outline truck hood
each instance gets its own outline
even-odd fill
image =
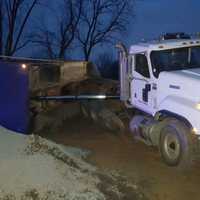
[[[192,75],[193,77],[193,78],[197,79],[195,78],[200,79],[200,68],[194,68],[196,69],[192,69],[186,70],[177,71],[175,72],[181,74],[181,73],[186,75],[187,77],[187,75],[191,77]]]
[[[199,68],[184,70],[180,70],[168,72],[161,72],[159,77],[158,80],[158,89],[160,93],[166,97],[166,95],[177,95],[180,97],[188,98],[194,101],[200,101],[200,66]]]

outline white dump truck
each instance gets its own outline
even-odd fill
[[[200,37],[195,37],[191,38],[188,34],[181,33],[163,35],[160,39],[148,42],[144,42],[130,46],[129,52],[122,44],[117,45],[120,57],[120,100],[125,104],[127,108],[134,110],[130,124],[130,128],[133,133],[135,138],[144,142],[148,145],[155,146],[159,148],[162,157],[166,164],[173,166],[189,166],[197,156],[200,155],[199,149],[200,129]],[[81,83],[84,90],[75,88],[76,95],[72,97],[68,91],[68,86],[64,87],[60,96],[44,96],[34,97],[33,99],[39,101],[47,101],[90,100],[101,100],[101,102],[105,99],[115,99],[119,100],[118,92],[111,95],[107,94],[107,90],[100,91],[97,96],[95,91],[89,89]],[[102,106],[97,102],[92,101],[82,105],[85,114],[87,110],[92,119],[96,122],[101,122],[102,118],[109,127],[114,126],[113,130],[124,130],[119,119],[115,115],[107,114],[108,112],[102,112]],[[94,80],[85,84],[88,86],[94,84]],[[105,81],[104,85],[108,86]]]
[[[130,122],[130,128],[134,134],[135,138],[142,140],[147,144],[159,147],[161,155],[166,164],[173,166],[179,166],[191,164],[195,154],[198,152],[198,141],[200,138],[200,38],[197,37],[192,39],[190,36],[183,33],[178,33],[174,34],[166,34],[158,40],[148,42],[144,42],[131,46],[129,52],[121,44],[117,46],[120,51],[120,70],[121,74],[120,78],[121,88],[120,97],[127,107],[140,110],[139,114],[134,116]]]

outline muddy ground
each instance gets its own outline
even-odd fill
[[[89,158],[89,161],[104,171],[114,170],[127,177],[130,182],[137,183],[148,199],[157,200],[186,200],[191,199],[196,200],[200,200],[200,191],[199,187],[200,183],[200,163],[196,163],[192,169],[188,171],[180,171],[179,169],[167,167],[161,160],[157,149],[155,149],[148,147],[141,143],[133,140],[129,132],[127,131],[120,135],[106,131],[106,130],[89,120],[79,116],[66,121],[63,127],[58,130],[48,130],[48,133],[42,133],[41,135],[58,143],[71,146],[84,148],[91,150],[92,153]]]

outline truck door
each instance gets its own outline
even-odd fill
[[[134,60],[133,73],[132,71],[133,76],[131,84],[131,102],[133,106],[141,110],[150,114],[152,114],[152,85],[150,76],[150,72],[146,55],[145,54],[135,54],[134,56]]]

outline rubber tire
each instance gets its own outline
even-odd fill
[[[91,109],[90,112],[90,117],[93,121],[94,123],[98,123],[99,120],[98,115],[99,114],[95,113],[97,112]]]
[[[119,133],[123,133],[125,129],[125,127],[123,123],[116,114],[111,111],[107,109],[103,109],[105,110],[102,110],[99,117],[103,124],[104,128],[112,132]]]
[[[103,103],[100,101],[90,101],[89,104],[89,109],[90,117],[94,123],[98,123],[99,119],[98,114],[102,108],[103,107]]]
[[[161,130],[160,140],[160,144],[159,144],[161,156],[164,162],[169,166],[178,166],[182,168],[186,168],[192,164],[192,142],[190,130],[186,125],[178,120],[171,118],[173,119],[166,119],[164,123]],[[172,136],[177,139],[180,149],[180,151],[178,151],[178,155],[174,158],[173,159],[169,157],[165,146],[166,148],[167,137],[170,137],[168,136]]]
[[[87,103],[83,102],[85,103],[81,103],[81,112],[84,118],[89,118],[90,116],[90,114]]]

